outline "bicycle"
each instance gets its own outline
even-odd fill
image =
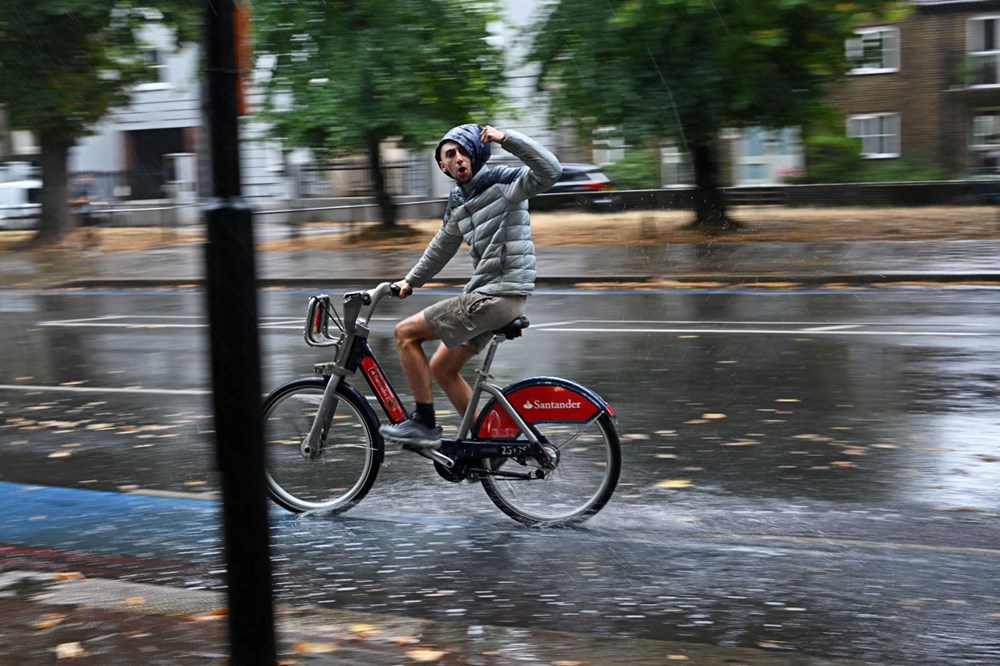
[[[491,383],[490,369],[499,343],[519,337],[529,324],[523,316],[495,332],[475,377],[470,402],[454,439],[444,439],[439,449],[407,449],[432,461],[439,475],[450,482],[480,481],[490,499],[504,514],[528,526],[564,526],[579,523],[601,510],[614,493],[621,471],[621,452],[615,412],[598,394],[575,382],[557,377],[529,377],[502,388]],[[368,342],[371,317],[382,298],[396,291],[387,281],[370,290],[345,293],[342,319],[329,295],[321,294],[309,298],[304,337],[311,347],[335,347],[334,361],[315,364],[315,376],[296,379],[281,385],[268,395],[263,406],[268,494],[275,503],[293,512],[343,512],[357,504],[370,492],[384,458],[384,443],[379,430],[379,419],[369,401],[345,379],[360,370],[389,422],[397,423],[409,417]],[[477,408],[485,393],[490,397],[481,410]]]

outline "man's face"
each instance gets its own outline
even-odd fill
[[[452,141],[448,141],[441,145],[440,156],[441,160],[439,164],[442,170],[460,183],[467,183],[473,176],[471,159],[465,152],[458,143]]]

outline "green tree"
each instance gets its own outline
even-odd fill
[[[408,149],[420,149],[439,137],[451,126],[465,122],[486,122],[498,105],[503,77],[502,53],[488,41],[488,26],[496,17],[494,2],[474,0],[256,0],[256,52],[271,54],[275,59],[267,89],[269,103],[263,116],[272,124],[271,134],[288,146],[312,148],[325,157],[366,153],[383,222],[387,228],[396,225],[396,207],[387,187],[380,146],[389,139]]]
[[[859,0],[841,3],[824,0],[550,0],[533,32],[529,60],[540,65],[539,85],[550,94],[555,119],[574,122],[583,139],[596,127],[614,125],[635,145],[654,139],[674,138],[690,157],[695,175],[694,226],[714,231],[735,225],[728,219],[719,181],[719,135],[724,128],[757,125],[772,127],[806,123],[822,103],[827,89],[848,71],[844,42],[863,13],[884,12],[904,4],[891,0]]]
[[[68,187],[67,164],[68,151],[80,139],[88,135],[110,109],[127,105],[133,87],[149,73],[138,32],[144,22],[157,17],[178,29],[178,36],[186,41],[195,37],[198,29],[196,4],[182,0],[34,0],[28,4],[20,0],[0,0],[0,104],[5,108],[10,129],[33,131],[39,144],[42,179],[41,215],[34,243],[58,241],[71,228],[66,204]]]

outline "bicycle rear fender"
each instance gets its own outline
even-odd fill
[[[614,418],[614,411],[603,398],[589,389],[573,381],[555,377],[535,377],[521,380],[504,388],[503,393],[522,419],[529,425],[540,423],[586,423],[605,413]],[[481,413],[474,431],[478,439],[500,439],[517,437],[519,429],[504,408],[494,399],[490,399]]]

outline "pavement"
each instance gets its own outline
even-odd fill
[[[49,552],[45,556],[0,545],[0,666],[65,662],[88,664],[223,664],[229,661],[225,599],[214,592],[122,580],[112,570],[87,568],[85,557]],[[539,248],[540,288],[595,285],[626,288],[731,285],[770,287],[947,283],[1000,285],[1000,241],[939,241],[727,243]],[[627,664],[637,666],[675,661],[699,664],[803,664],[814,665],[858,663],[790,653],[778,645],[735,648],[623,637],[543,631],[527,627],[474,626],[412,618],[307,607],[277,608],[278,663],[395,664]],[[0,310],[4,291],[121,288],[181,288],[203,284],[203,247],[197,243],[178,243],[175,239],[141,252],[8,252],[0,254]],[[419,251],[353,248],[333,251],[295,250],[257,253],[258,280],[262,288],[292,287],[331,290],[350,285],[362,287],[401,277],[417,258]],[[458,256],[436,282],[459,286],[468,275],[469,260]]]
[[[1000,240],[974,240],[817,242],[727,242],[723,240],[692,244],[538,247],[539,288],[586,284],[663,287],[708,283],[753,286],[837,284],[860,285],[918,282],[965,282],[1000,283]],[[75,250],[0,253],[0,289],[145,288],[195,286],[204,283],[204,252],[201,243],[179,242],[176,236],[143,251],[86,252]],[[256,261],[259,286],[331,289],[343,286],[372,286],[382,281],[398,279],[417,260],[420,250],[351,248],[333,250],[301,250],[257,252]],[[469,259],[461,252],[434,281],[439,284],[461,286],[469,276]],[[266,226],[256,234],[274,238],[282,228]]]

